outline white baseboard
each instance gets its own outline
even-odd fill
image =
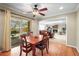
[[[68,45],[65,45],[71,47],[76,48],[76,46],[66,44]]]
[[[77,48],[76,48],[78,52],[79,52],[79,49]]]
[[[79,48],[78,50],[77,46],[69,45],[65,45],[71,47],[76,48],[76,49],[79,53]]]

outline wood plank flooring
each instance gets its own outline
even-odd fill
[[[44,56],[79,56],[79,54],[75,48],[67,46],[64,44],[57,42],[56,42],[51,39],[50,41],[49,50],[49,54],[46,53],[46,51],[44,51]],[[0,56],[19,56],[19,49],[20,51],[19,47],[20,46],[13,48],[11,51],[7,52],[3,52],[1,53],[0,51]],[[36,54],[37,56],[41,56],[41,51],[37,49]],[[32,52],[30,52],[28,56],[32,56]],[[25,54],[24,52],[22,56],[25,56]]]

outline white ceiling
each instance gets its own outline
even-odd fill
[[[48,8],[48,10],[44,12],[45,14],[45,16],[43,16],[39,15],[34,18],[33,17],[32,13],[28,13],[29,11],[33,11],[32,10],[33,5],[32,7],[33,4],[31,3],[29,4],[25,3],[27,4],[21,3],[1,3],[0,6],[2,6],[2,7],[11,9],[13,11],[17,12],[17,13],[25,15],[30,18],[34,19],[38,19],[39,20],[43,19],[47,17],[55,16],[56,15],[68,13],[76,11],[77,7],[79,4],[77,3],[39,3],[39,9],[43,8],[44,7]],[[63,10],[58,9],[61,7],[63,7]]]
[[[50,19],[43,20],[38,23],[41,25],[48,25],[61,24],[66,24],[66,18],[55,19],[49,18]]]

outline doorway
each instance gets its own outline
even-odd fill
[[[43,31],[41,30],[49,31],[47,30],[50,26],[50,29],[51,33],[54,33],[53,38],[49,38],[56,42],[62,43],[65,44],[67,43],[67,30],[66,26],[67,28],[66,23],[66,17],[62,17],[62,18],[53,19],[51,18],[43,20],[39,22],[39,31]]]

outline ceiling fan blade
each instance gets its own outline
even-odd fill
[[[40,9],[39,11],[45,11],[49,9],[46,8],[42,8],[44,9]]]
[[[39,13],[40,15],[45,16],[45,14],[41,13]]]

